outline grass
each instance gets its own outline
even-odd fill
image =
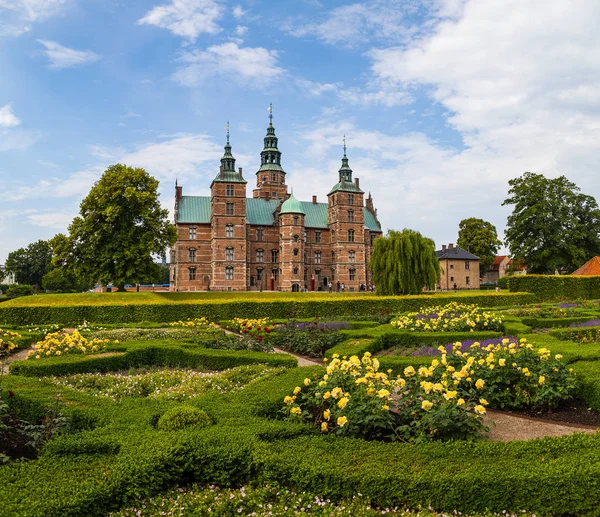
[[[192,303],[221,303],[225,301],[317,301],[343,298],[360,299],[394,299],[399,297],[378,297],[372,293],[353,293],[349,292],[341,293],[316,292],[304,293],[271,292],[211,292],[177,293],[92,293],[39,295],[21,297],[2,303],[6,307],[42,306],[114,305],[157,304]],[[470,297],[475,296],[484,298],[498,295],[494,292],[482,291],[458,291],[457,293],[451,292],[424,293],[424,295],[413,295],[400,297],[418,299],[424,296],[448,297],[452,298],[461,296]]]

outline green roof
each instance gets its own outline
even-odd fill
[[[210,224],[210,196],[183,196],[179,201],[177,223],[187,223]],[[247,223],[253,225],[269,226],[274,224],[274,212],[280,204],[280,200],[268,200],[256,198],[246,198],[246,211]],[[305,215],[305,227],[310,228],[328,229],[328,204],[298,201]],[[381,232],[381,228],[374,216],[370,211],[363,207],[365,229]]]
[[[295,198],[292,193],[290,197],[283,203],[281,207],[280,214],[292,213],[305,214],[305,212],[302,206],[302,203]]]
[[[223,173],[223,177],[221,177],[221,173],[219,172],[212,182],[241,183],[247,184],[246,180],[240,177],[238,172],[225,170]]]
[[[360,193],[364,193],[360,188],[356,186],[354,182],[344,181],[336,183],[329,193],[330,194],[337,191],[349,192]]]

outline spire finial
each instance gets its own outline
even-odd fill
[[[268,109],[269,113],[270,126],[271,124],[272,126],[273,118],[273,107],[271,102]]]
[[[226,131],[226,142],[228,146],[230,143],[230,136],[229,125],[229,121],[227,121],[227,123],[225,127]]]
[[[344,132],[343,139],[343,143],[344,157],[346,157],[346,137]]]

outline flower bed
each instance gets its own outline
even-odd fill
[[[400,316],[391,322],[392,326],[400,330],[405,330],[427,332],[454,332],[458,331],[495,330],[499,329],[502,322],[501,318],[494,313],[486,312],[476,305],[461,304],[454,302],[446,305],[427,308],[421,308],[419,312],[410,313],[405,316]]]
[[[284,324],[277,326],[275,331],[269,335],[268,340],[273,346],[294,353],[319,358],[323,357],[326,351],[342,342],[346,338],[338,330],[340,324],[332,325],[328,325],[315,320],[310,323],[299,323],[294,319],[290,319]]]

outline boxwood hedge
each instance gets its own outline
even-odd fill
[[[508,285],[511,292],[527,292],[532,293],[538,296],[540,300],[549,300],[566,299],[570,300],[583,299],[596,299],[600,298],[600,276],[581,276],[559,275],[531,275],[517,275],[509,277]]]

